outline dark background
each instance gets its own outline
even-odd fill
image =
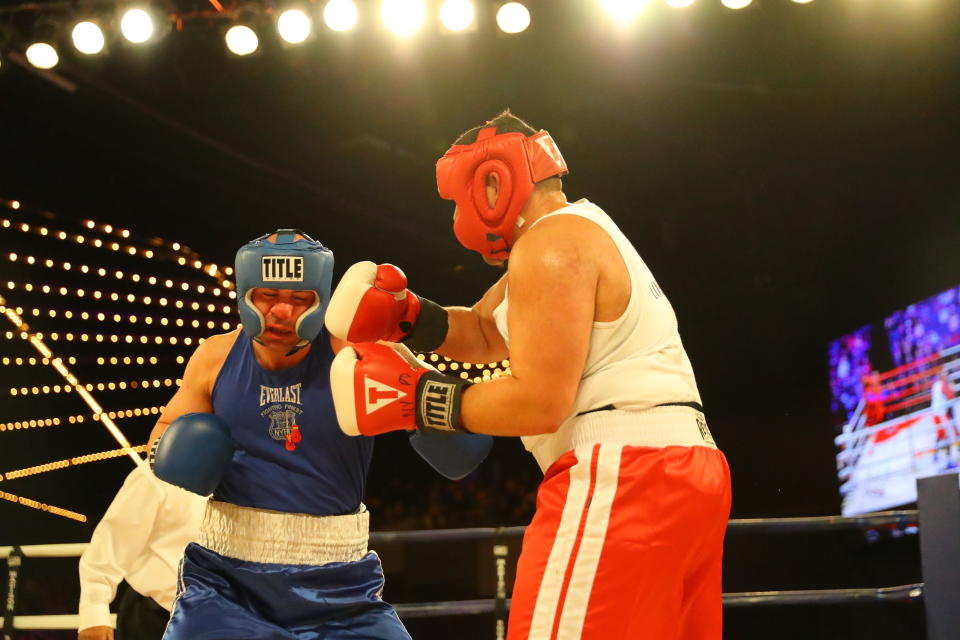
[[[455,243],[450,227],[451,204],[437,198],[432,165],[457,135],[508,107],[535,126],[551,130],[572,171],[564,181],[567,199],[587,197],[610,213],[647,261],[676,310],[715,437],[729,458],[734,485],[733,518],[837,514],[839,509],[827,376],[827,341],[960,282],[960,194],[957,114],[960,101],[960,5],[952,0],[895,1],[817,0],[808,5],[762,0],[739,12],[708,0],[679,11],[654,2],[631,28],[615,29],[592,1],[532,1],[533,27],[516,37],[497,34],[489,1],[480,0],[477,32],[442,36],[433,29],[402,43],[371,23],[349,34],[335,34],[316,24],[317,37],[300,48],[281,47],[267,34],[263,54],[246,60],[228,57],[221,40],[222,19],[195,18],[155,46],[136,50],[113,41],[106,55],[84,61],[63,46],[57,76],[76,86],[72,93],[3,57],[0,85],[0,196],[71,219],[90,218],[188,244],[205,259],[227,265],[239,244],[279,225],[300,227],[335,250],[338,275],[356,260],[392,261],[404,268],[415,291],[444,304],[471,304],[499,274]],[[726,591],[837,586],[882,586],[920,579],[909,539],[862,547],[862,540],[840,535],[817,544],[732,542],[728,549]],[[0,500],[0,544],[86,540],[131,463],[123,458],[1,483],[2,490],[88,514],[84,525]],[[0,433],[3,471],[111,447],[101,427],[88,423],[44,432]],[[370,500],[422,503],[424,495],[449,495],[394,439],[380,444],[369,484]],[[875,610],[792,614],[800,637],[909,637],[923,621],[913,608],[900,632],[888,616],[879,632],[869,628]],[[512,478],[532,493],[537,471],[515,441],[503,441],[475,483],[485,491]],[[373,527],[527,524],[522,509],[485,509],[480,521],[393,519]],[[14,49],[38,11],[3,14],[4,53]],[[748,630],[785,618],[740,612],[727,616],[735,637],[761,637]],[[476,594],[434,593],[414,586],[400,600],[467,598]],[[5,421],[34,412],[4,396]],[[143,442],[150,425],[147,419],[129,426],[130,440]],[[4,367],[3,394],[24,372]],[[168,4],[178,12],[210,8],[204,2]],[[24,239],[7,231],[3,251]]]

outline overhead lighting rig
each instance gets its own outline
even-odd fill
[[[452,34],[476,31],[480,20],[507,33],[521,33],[531,24],[531,12],[523,2],[499,0],[281,0],[276,3],[254,0],[230,1],[208,0],[208,6],[188,11],[177,10],[175,4],[157,0],[114,3],[107,0],[90,0],[79,3],[55,1],[49,2],[32,2],[0,8],[0,16],[10,16],[8,33],[0,33],[0,70],[7,52],[22,51],[29,62],[38,68],[51,69],[68,53],[82,59],[104,54],[112,45],[140,48],[156,43],[173,31],[182,32],[185,24],[192,21],[218,22],[226,51],[242,58],[261,51],[270,31],[283,47],[297,46],[322,36],[333,37],[361,26],[377,26],[399,38],[408,39],[431,28],[435,33]]]

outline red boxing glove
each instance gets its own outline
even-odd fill
[[[332,296],[324,318],[329,332],[339,338],[352,342],[372,342],[380,340],[397,342],[407,335],[415,323],[420,311],[420,302],[418,297],[406,289],[407,281],[405,274],[398,268],[390,264],[377,265],[368,261],[352,265],[341,279]]]
[[[363,343],[341,349],[331,365],[330,382],[337,418],[341,428],[346,434],[372,436],[395,430],[430,429],[442,431],[463,430],[460,420],[460,404],[462,391],[471,382],[442,374],[418,360],[406,348],[406,357],[390,346],[372,343]]]
[[[366,261],[352,265],[343,276],[331,297],[325,316],[325,323],[331,334],[341,339],[356,343],[377,341],[404,342],[417,351],[433,351],[441,345],[446,337],[448,326],[447,312],[442,307],[409,291],[405,274],[396,266],[389,264],[379,265]]]

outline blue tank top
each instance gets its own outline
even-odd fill
[[[213,411],[228,423],[237,448],[229,465],[214,494],[214,498],[240,506],[316,515],[340,515],[355,512],[361,502],[373,449],[373,438],[347,436],[338,427],[329,384],[329,371],[333,356],[327,333],[324,329],[303,360],[295,366],[281,371],[267,371],[256,360],[250,339],[240,331],[218,375],[212,394]],[[288,449],[288,436],[296,430],[301,435],[293,450]]]

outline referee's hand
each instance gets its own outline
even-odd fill
[[[93,626],[79,631],[78,636],[78,640],[114,640],[114,629],[109,626]]]

